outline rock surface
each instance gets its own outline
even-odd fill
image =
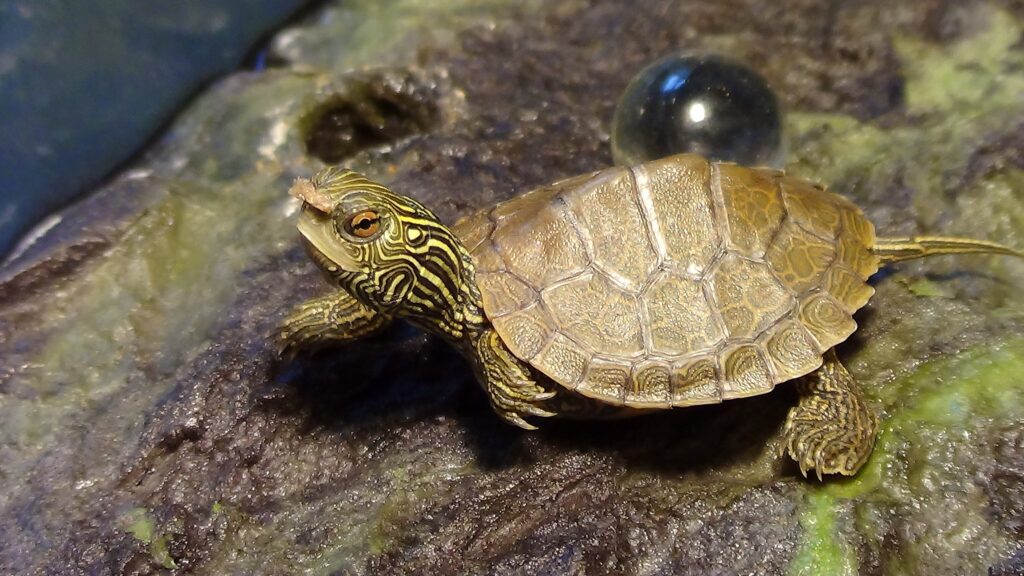
[[[440,342],[403,326],[358,345],[280,366],[268,337],[289,307],[328,288],[298,248],[287,184],[321,167],[320,158],[343,161],[425,201],[448,220],[530,187],[611,164],[607,133],[615,100],[629,78],[649,60],[677,48],[717,50],[744,60],[767,76],[788,108],[789,170],[824,182],[863,205],[884,234],[957,232],[1024,246],[1024,94],[1023,10],[1019,2],[941,1],[830,3],[802,0],[772,3],[725,0],[619,2],[607,0],[514,3],[503,0],[364,0],[336,5],[273,40],[274,69],[235,74],[204,93],[137,164],[63,215],[62,221],[0,275],[0,573],[402,574],[1016,574],[1024,571],[1022,424],[1024,420],[1024,264],[1005,258],[949,258],[902,265],[877,277],[877,296],[858,317],[862,329],[839,352],[883,415],[883,434],[868,466],[853,480],[808,481],[775,451],[793,391],[612,423],[553,422],[535,434],[519,433],[492,416],[466,365]]]

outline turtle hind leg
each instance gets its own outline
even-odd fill
[[[820,481],[822,474],[854,475],[863,465],[872,451],[878,431],[878,418],[865,401],[854,380],[837,358],[834,351],[830,350],[825,355],[822,367],[797,382],[800,399],[798,404],[790,410],[784,429],[784,448],[798,464],[802,473],[806,475],[808,469],[814,468]]]
[[[372,334],[381,330],[390,323],[391,318],[364,305],[347,293],[337,292],[302,303],[294,309],[278,328],[277,339],[279,356],[288,359],[292,358],[300,352],[310,352],[326,347],[340,345]]]

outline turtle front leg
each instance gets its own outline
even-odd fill
[[[853,475],[863,466],[872,451],[878,431],[878,418],[866,403],[852,377],[837,358],[834,351],[830,350],[826,354],[821,368],[797,382],[800,399],[798,405],[790,410],[784,429],[784,447],[798,464],[805,477],[808,470],[814,468],[820,481],[823,474]]]
[[[516,357],[505,345],[493,329],[488,329],[475,340],[474,345],[477,372],[482,385],[489,396],[492,407],[504,420],[523,429],[532,430],[537,428],[525,420],[523,416],[551,417],[556,414],[537,405],[555,396],[555,392],[547,391],[536,383],[527,364]]]
[[[277,340],[281,357],[292,358],[301,351],[312,351],[325,347],[339,345],[368,336],[379,331],[389,324],[391,318],[364,305],[345,292],[336,292],[300,304],[283,322],[278,331]]]

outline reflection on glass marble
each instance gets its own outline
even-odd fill
[[[748,165],[781,165],[783,160],[781,117],[778,103],[772,91],[759,75],[742,64],[721,56],[677,53],[658,60],[642,70],[630,83],[618,103],[613,123],[612,144],[616,164],[628,165],[684,152],[693,152],[718,160],[732,161]]]

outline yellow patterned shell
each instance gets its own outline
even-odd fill
[[[857,206],[817,185],[772,170],[709,162],[695,155],[681,155],[629,168],[615,167],[540,188],[462,220],[454,228],[474,257],[486,315],[511,351],[562,386],[603,402],[639,408],[660,408],[711,403],[770,392],[776,384],[807,374],[821,365],[823,352],[848,338],[857,327],[851,315],[866,303],[874,291],[865,280],[879,268],[879,259],[870,252],[875,240],[874,229]]]

